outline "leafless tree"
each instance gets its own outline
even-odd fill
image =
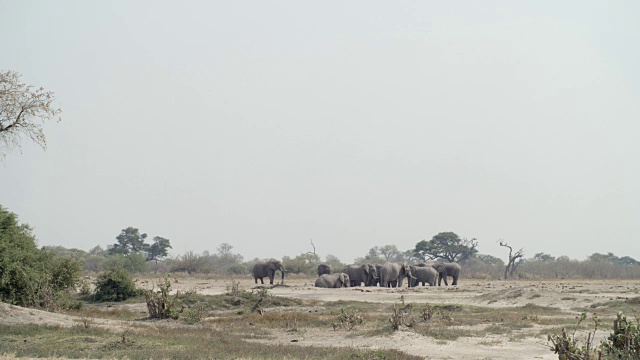
[[[504,278],[505,280],[512,276],[520,262],[515,262],[519,259],[523,259],[524,253],[523,248],[519,249],[514,255],[512,247],[505,242],[501,240],[499,242],[500,246],[509,248],[509,256],[508,261],[505,267]]]
[[[46,139],[43,129],[43,123],[55,119],[60,120],[61,109],[54,105],[55,98],[53,92],[22,83],[20,79],[21,75],[14,71],[0,71],[0,156],[4,156],[4,149],[9,150],[15,147],[19,147],[19,141],[21,137],[26,136],[43,148],[46,148]]]

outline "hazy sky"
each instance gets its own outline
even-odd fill
[[[225,241],[246,258],[294,256],[309,250],[312,238],[322,258],[331,253],[348,263],[375,245],[394,244],[402,251],[444,230],[479,240],[479,252],[506,257],[497,242],[500,238],[531,256],[539,251],[581,259],[597,251],[640,257],[640,1],[463,1],[451,2],[315,1],[0,1],[0,69],[20,71],[24,81],[56,92],[64,121],[45,126],[49,147],[45,152],[29,141],[0,162],[0,204],[34,227],[40,245],[59,245],[84,249],[112,244],[122,228],[133,226],[150,235],[170,238],[176,254],[189,250],[214,252]]]

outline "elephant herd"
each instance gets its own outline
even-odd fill
[[[432,264],[420,263],[413,265],[402,263],[387,263],[380,265],[367,264],[357,265],[349,265],[337,273],[333,273],[332,265],[322,264],[318,266],[318,278],[315,283],[315,287],[335,288],[366,285],[364,286],[401,287],[405,278],[407,278],[408,287],[424,286],[426,285],[435,286],[437,281],[440,287],[442,280],[448,286],[447,277],[453,277],[452,285],[457,285],[461,270],[460,264],[454,263],[436,263]],[[267,262],[255,263],[252,273],[256,284],[259,278],[264,285],[263,278],[268,277],[271,285],[273,284],[275,272],[280,270],[282,282],[284,279],[285,270],[281,261],[273,260]]]
[[[435,286],[437,281],[439,287],[443,279],[448,287],[447,279],[450,275],[453,279],[452,285],[457,285],[461,270],[460,264],[454,263],[439,263],[431,264],[421,263],[414,265],[410,265],[403,263],[386,263],[383,265],[364,264],[360,265],[349,265],[343,269],[341,273],[333,273],[330,265],[322,264],[318,266],[318,278],[315,283],[316,287],[334,288],[365,285],[366,286],[397,287],[401,287],[405,278],[407,278],[408,287],[424,286],[426,285]]]

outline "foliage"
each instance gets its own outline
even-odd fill
[[[188,308],[183,317],[184,321],[189,324],[194,324],[199,323],[205,318],[208,313],[206,305],[201,303],[197,303],[192,307]]]
[[[117,243],[111,246],[108,250],[110,255],[118,254],[127,255],[145,250],[147,246],[144,242],[147,237],[146,233],[141,234],[137,228],[129,227],[122,230],[120,234],[116,237]]]
[[[388,320],[390,323],[393,330],[399,330],[405,327],[412,327],[415,325],[416,321],[415,317],[412,314],[415,304],[411,303],[405,305],[404,294],[400,298],[402,306],[398,308],[398,305],[394,303],[391,316]]]
[[[624,265],[640,265],[640,262],[628,256],[620,257],[615,256],[613,253],[610,252],[606,254],[595,253],[589,256],[589,260],[595,262],[600,262],[613,264]]]
[[[394,261],[397,257],[401,255],[401,252],[397,249],[396,245],[385,245],[378,247],[378,253],[387,261]]]
[[[208,273],[212,271],[206,267],[207,263],[206,258],[192,251],[186,251],[183,255],[179,256],[176,261],[172,263],[171,268],[171,272],[186,272],[190,275],[197,273]]]
[[[520,277],[537,278],[584,279],[637,279],[640,275],[640,265],[632,264],[631,261],[615,261],[615,259],[621,259],[612,254],[607,255],[605,260],[596,254],[593,255],[583,261],[572,259],[566,256],[562,256],[555,258],[550,256],[543,260],[539,257],[535,256],[520,265],[519,270]]]
[[[340,269],[344,268],[347,264],[343,264],[337,256],[331,254],[327,254],[325,258],[324,264],[330,265],[334,269]]]
[[[355,326],[363,324],[364,321],[362,317],[358,314],[357,310],[353,310],[350,312],[344,310],[342,307],[340,313],[337,317],[336,320],[332,325],[334,330],[338,328],[352,330]]]
[[[614,327],[613,331],[606,340],[602,342],[601,347],[607,353],[621,359],[640,359],[640,321],[636,316],[635,320],[635,324],[629,321],[625,315],[621,312],[618,312],[614,321]]]
[[[546,262],[547,261],[554,261],[555,259],[552,255],[541,252],[540,253],[536,253],[533,258],[535,260]]]
[[[0,206],[0,300],[23,306],[39,306],[52,309],[57,307],[57,302],[64,292],[74,289],[79,280],[81,263],[77,257],[60,257],[51,252],[38,249],[30,227],[26,224],[19,224],[17,215]]]
[[[37,88],[20,82],[20,73],[10,71],[0,71],[0,147],[10,149],[19,145],[19,139],[24,135],[42,147],[46,149],[46,139],[43,129],[43,123],[57,118],[59,122],[60,109],[54,105],[54,93],[43,88]],[[4,154],[0,150],[0,155]]]
[[[179,297],[179,291],[176,292],[172,299],[170,296],[171,290],[171,274],[167,273],[164,276],[158,284],[159,290],[158,292],[154,291],[155,287],[149,290],[144,290],[145,297],[150,318],[159,318],[163,319],[170,318],[177,319],[179,316],[179,311],[175,308],[175,304]],[[195,317],[195,313],[190,316]],[[174,282],[178,280],[175,278]]]
[[[148,266],[144,255],[137,253],[132,253],[127,256],[120,254],[112,255],[105,259],[103,263],[103,268],[107,269],[114,268],[123,268],[130,273],[141,273],[146,271]]]
[[[131,297],[140,296],[140,291],[136,287],[128,272],[123,267],[113,267],[98,276],[95,283],[95,299],[98,301],[123,301]]]
[[[231,252],[233,248],[230,244],[223,243],[218,249],[218,254],[211,255],[208,251],[204,251],[201,255],[192,251],[187,251],[170,264],[170,268],[172,272],[186,272],[190,275],[199,273],[204,274],[212,273],[227,274],[245,274],[249,272],[252,265],[242,263],[243,259],[242,255]]]
[[[476,239],[471,239],[461,238],[456,234],[452,232],[443,232],[436,235],[429,241],[423,240],[417,243],[415,247],[414,252],[419,259],[426,261],[436,259],[444,259],[451,262],[457,262],[462,263],[477,253],[477,249],[478,243]]]
[[[168,249],[172,248],[170,244],[170,240],[159,236],[153,238],[154,243],[150,245],[146,248],[147,252],[147,261],[157,261],[167,256],[168,254]]]
[[[316,273],[318,264],[319,264],[321,259],[317,254],[309,253],[302,253],[293,258],[286,256],[283,257],[283,262],[286,266],[286,271],[290,273],[302,274],[306,274],[310,275]]]
[[[593,339],[600,323],[597,317],[594,314],[593,318],[595,326],[594,331],[589,333],[584,345],[580,346],[575,334],[579,326],[588,317],[584,311],[575,326],[573,333],[570,336],[564,326],[561,334],[548,335],[548,342],[551,342],[550,350],[559,355],[559,359],[578,360],[587,360],[596,355],[592,346],[593,344]]]

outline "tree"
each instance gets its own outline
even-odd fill
[[[128,255],[131,253],[137,253],[147,249],[148,245],[144,243],[145,239],[147,238],[147,234],[140,234],[138,228],[129,227],[122,230],[120,234],[115,238],[119,241],[109,248],[109,255],[117,254]]]
[[[394,260],[396,258],[401,254],[399,250],[397,249],[396,245],[384,245],[378,248],[378,251],[380,254],[382,256],[388,261]]]
[[[380,256],[379,247],[377,246],[375,246],[371,248],[368,253],[365,257],[365,259],[370,259],[377,258]]]
[[[233,246],[227,243],[223,243],[218,246],[217,250],[220,257],[226,257],[232,254],[231,250],[233,249]]]
[[[522,261],[515,262],[519,259],[523,259],[524,253],[523,248],[519,249],[514,255],[512,247],[502,240],[498,242],[500,246],[510,248],[507,265],[505,266],[504,277],[505,281],[509,277],[513,275],[517,267]]]
[[[478,252],[476,248],[478,244],[477,239],[471,239],[461,238],[456,234],[452,232],[441,232],[428,241],[422,240],[416,244],[414,251],[417,257],[425,261],[436,259],[444,259],[451,262],[463,262]]]
[[[503,260],[497,257],[491,255],[483,254],[478,254],[476,257],[482,262],[485,264],[493,266],[504,266],[504,264]]]
[[[76,256],[66,257],[57,256],[53,253],[46,250],[37,248],[36,241],[31,229],[27,224],[20,224],[17,215],[0,206],[0,301],[7,302],[23,306],[41,306],[49,309],[52,301],[56,301],[59,294],[75,287],[80,277],[81,263]]]
[[[152,239],[154,243],[147,247],[147,261],[155,261],[154,274],[157,270],[157,265],[158,261],[162,261],[162,259],[168,255],[168,249],[172,248],[170,244],[170,240],[162,237],[157,236]]]
[[[554,257],[549,254],[544,253],[540,252],[541,253],[536,253],[533,258],[535,260],[546,262],[549,261],[555,261],[555,257]]]
[[[46,148],[46,139],[43,129],[43,123],[57,118],[59,122],[60,109],[54,105],[54,93],[41,87],[37,88],[20,82],[21,75],[14,71],[0,71],[0,146],[9,149],[19,145],[19,140],[22,136],[26,136],[43,148]],[[0,150],[0,155],[4,154]]]
[[[419,259],[418,258],[412,248],[401,253],[400,256],[402,258],[403,262],[410,263],[412,263]]]

